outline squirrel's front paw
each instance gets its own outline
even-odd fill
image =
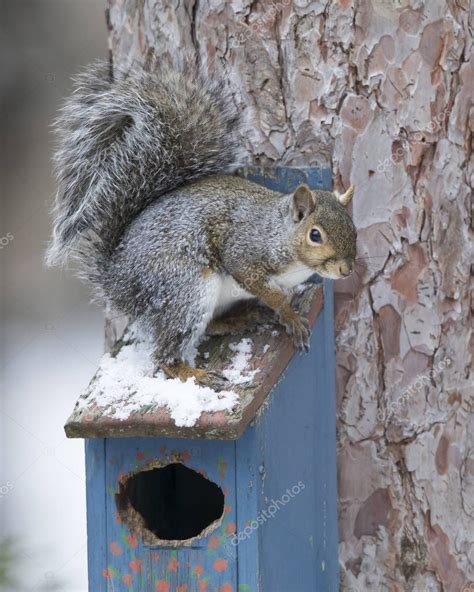
[[[290,337],[291,337],[295,347],[303,351],[307,352],[309,351],[310,333],[310,328],[308,320],[295,314],[295,316],[290,319],[282,319],[282,323]]]

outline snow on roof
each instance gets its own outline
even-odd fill
[[[192,379],[183,382],[178,379],[168,379],[162,371],[156,371],[153,361],[153,344],[140,333],[133,325],[124,336],[124,344],[115,356],[106,353],[102,358],[95,380],[79,400],[79,407],[86,407],[93,403],[105,410],[104,415],[116,419],[124,420],[150,406],[167,408],[176,426],[193,427],[203,412],[231,411],[238,401],[238,394],[231,390],[217,392],[208,387],[200,386]],[[223,370],[224,376],[233,384],[241,384],[251,381],[258,370],[249,370],[249,361],[252,356],[252,339],[244,338],[238,343],[228,345],[234,355],[229,366]]]
[[[153,343],[132,325],[113,347],[113,353],[104,356],[96,373],[89,386],[79,399],[65,426],[66,435],[73,438],[156,437],[223,439],[238,439],[262,407],[267,396],[278,381],[295,352],[292,342],[282,326],[269,321],[256,327],[243,328],[237,335],[207,336],[199,347],[197,367],[222,373],[229,381],[226,390],[219,392],[197,385],[193,379],[184,383],[176,379],[167,379],[161,371],[156,372],[153,360]],[[314,284],[296,298],[295,306],[313,324],[322,308],[324,298],[321,284]]]

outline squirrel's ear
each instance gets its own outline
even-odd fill
[[[353,198],[355,188],[352,184],[344,194],[339,194],[338,192],[334,192],[335,195],[338,200],[343,206],[347,206]]]
[[[310,213],[314,211],[315,203],[313,194],[307,185],[301,184],[295,191],[293,195],[292,208],[292,214],[294,222],[299,222]]]

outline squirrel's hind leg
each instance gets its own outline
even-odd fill
[[[204,333],[215,308],[218,299],[220,283],[217,274],[203,273],[202,269],[191,260],[183,260],[179,269],[172,274],[164,273],[161,279],[161,287],[165,287],[170,295],[167,299],[175,305],[164,308],[162,301],[156,303],[153,312],[148,318],[148,325],[152,328],[155,344],[155,363],[169,378],[179,378],[182,382],[193,378],[197,384],[209,387],[217,391],[223,389],[228,383],[224,376],[216,372],[193,367],[198,345]],[[168,283],[170,277],[174,280]]]
[[[207,386],[217,391],[224,389],[228,383],[227,379],[221,374],[217,372],[195,368],[183,362],[172,365],[159,364],[160,368],[169,378],[178,378],[184,382],[189,379],[195,378],[196,383],[202,386]]]
[[[262,325],[270,323],[274,321],[266,309],[253,303],[253,305],[245,304],[233,308],[229,311],[218,317],[211,320],[207,326],[206,333],[211,336],[227,335],[237,333],[242,331],[255,329],[258,325]]]

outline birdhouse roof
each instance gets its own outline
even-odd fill
[[[123,335],[103,357],[96,373],[85,392],[80,396],[65,426],[66,435],[71,438],[156,436],[165,437],[221,439],[237,439],[262,407],[268,395],[280,378],[295,352],[292,342],[280,325],[270,319],[267,324],[232,335],[208,337],[199,347],[196,365],[220,372],[229,380],[224,391],[218,392],[196,385],[193,381],[181,382],[177,379],[168,379],[160,372],[155,372],[151,355],[153,346],[133,325],[128,327]],[[298,295],[296,305],[313,325],[323,305],[323,289],[321,283],[313,283]]]

